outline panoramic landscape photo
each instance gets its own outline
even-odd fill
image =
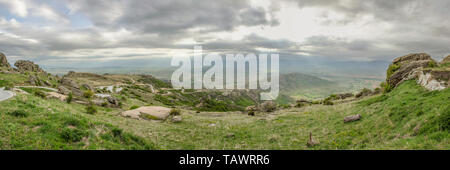
[[[135,0],[0,0],[0,150],[450,150],[450,12],[450,1],[442,0]]]

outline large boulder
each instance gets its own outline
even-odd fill
[[[25,60],[20,60],[18,61],[14,64],[20,72],[33,72],[44,73],[45,71],[40,68],[39,65],[35,64],[31,61]]]
[[[49,99],[57,99],[61,101],[65,101],[67,100],[67,96],[65,95],[54,92],[47,92],[46,94],[46,98]]]
[[[65,88],[73,93],[73,95],[80,96],[82,95],[82,92],[79,85],[73,80],[69,78],[65,77],[63,77],[60,81],[61,84],[65,89],[62,89],[63,88],[59,87],[60,92],[64,94],[68,93],[66,91]]]
[[[65,87],[63,86],[59,86],[58,88],[58,92],[62,94],[68,95],[71,91]]]
[[[391,88],[392,86],[392,88],[397,86],[406,79],[415,71],[419,69],[428,67],[434,63],[436,63],[428,54],[420,53],[418,54],[411,54],[397,58],[393,61],[393,62],[389,67],[387,74],[387,78],[386,81]]]
[[[169,117],[170,113],[169,115],[171,109],[169,108],[158,106],[147,106],[145,107],[141,107],[133,110],[129,110],[122,113],[122,116],[128,117],[136,119],[142,119],[161,120],[165,120]]]
[[[7,60],[6,56],[4,54],[0,52],[0,67],[3,67],[10,68],[10,65],[8,61]]]
[[[120,104],[119,100],[117,98],[110,96],[108,97],[106,97],[106,99],[108,102],[110,104],[115,107],[118,107]]]

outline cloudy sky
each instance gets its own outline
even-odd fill
[[[13,0],[0,0],[0,50],[14,60],[21,59],[28,59],[42,63],[68,63],[76,61],[121,61],[145,59],[156,57],[170,57],[177,53],[191,52],[194,45],[201,45],[209,52],[229,53],[246,52],[277,52],[284,55],[339,60],[366,61],[382,60],[389,61],[398,56],[414,52],[426,52],[439,59],[450,54],[450,0],[444,0]]]

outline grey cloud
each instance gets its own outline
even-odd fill
[[[182,33],[192,29],[201,29],[201,31],[229,31],[240,25],[248,26],[269,25],[273,22],[267,18],[265,9],[251,6],[248,0],[232,0],[222,1],[200,0],[153,0],[137,1],[121,0],[109,1],[101,0],[93,2],[89,0],[81,0],[79,1],[68,1],[73,8],[86,14],[96,25],[101,27],[118,28],[123,27],[137,32],[165,34]]]

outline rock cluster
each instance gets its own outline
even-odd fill
[[[450,55],[448,56],[441,61],[440,64],[443,64],[450,63]]]
[[[411,54],[397,58],[396,58],[390,66],[387,76],[388,76],[386,81],[389,86],[394,88],[395,87],[396,87],[408,77],[411,73],[420,68],[424,68],[429,66],[436,62],[432,59],[430,55],[422,53],[418,53],[420,54]]]
[[[39,65],[36,64],[31,61],[25,60],[19,60],[13,65],[21,72],[30,72],[45,73],[45,71],[40,68]]]
[[[73,95],[80,96],[82,95],[82,92],[79,85],[73,80],[69,78],[65,77],[64,77],[60,80],[61,86],[58,87],[60,93],[68,95],[71,91],[73,94]]]
[[[427,54],[421,53],[419,54],[411,54],[395,59],[388,69],[387,78],[387,83],[389,87],[394,88],[396,87],[404,81],[413,79],[417,79],[417,83],[429,90],[442,90],[448,88],[450,84],[450,70],[448,66],[442,65],[450,62],[450,56],[447,57],[442,61],[439,64]]]

